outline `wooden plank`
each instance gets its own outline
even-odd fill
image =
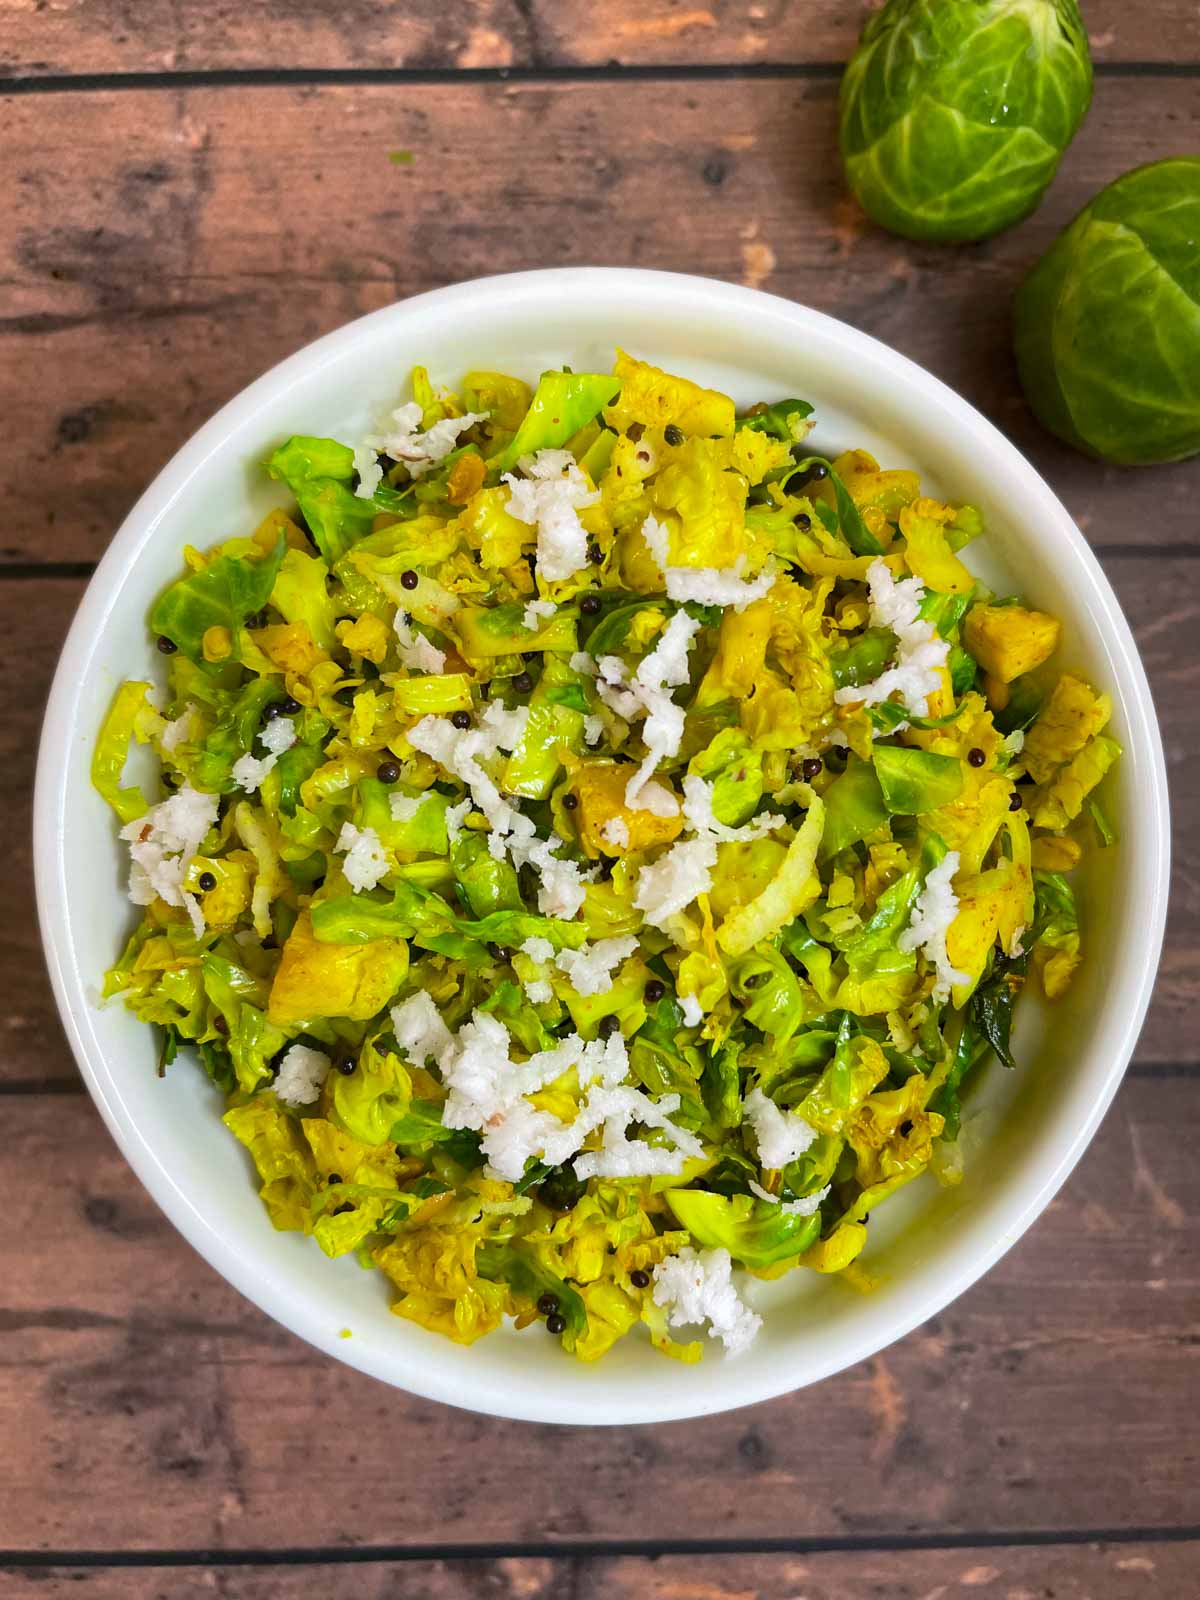
[[[60,642],[83,587],[79,580],[45,578],[0,582],[0,803],[12,822],[10,856],[0,883],[0,962],[10,998],[0,1054],[0,1082],[53,1083],[73,1079],[75,1072],[61,1034],[45,976],[37,927],[31,916],[30,837],[33,763],[42,704],[48,691]],[[1187,558],[1147,560],[1127,556],[1108,559],[1106,567],[1136,631],[1155,690],[1175,795],[1175,885],[1168,938],[1156,997],[1137,1052],[1137,1062],[1198,1062],[1196,1043],[1200,1028],[1200,813],[1178,799],[1200,791],[1200,705],[1195,694],[1195,636],[1200,607],[1195,591],[1200,562]]]
[[[6,314],[0,318],[0,411],[21,420],[20,443],[0,481],[0,561],[92,560],[146,482],[209,414],[267,367],[310,339],[361,313],[439,283],[543,264],[597,262],[679,269],[748,282],[815,305],[875,334],[936,372],[997,421],[1048,476],[1096,544],[1195,544],[1195,462],[1142,473],[1101,467],[1055,443],[1032,420],[1019,396],[1009,349],[1009,300],[1019,277],[1087,197],[1124,167],[1200,141],[1200,97],[1187,80],[1109,81],[1049,200],[1026,225],[993,242],[960,251],[914,246],[869,227],[845,196],[833,146],[834,82],[736,80],[680,84],[616,82],[194,90],[0,98],[0,136],[23,203],[0,213],[0,275],[6,282]],[[389,149],[412,149],[412,166],[389,164]]]
[[[319,1561],[298,1566],[189,1566],[142,1570],[88,1565],[24,1571],[0,1568],[0,1596],[5,1600],[58,1600],[69,1595],[96,1600],[202,1600],[224,1595],[239,1600],[395,1600],[402,1595],[427,1600],[624,1600],[847,1600],[848,1596],[875,1596],[884,1600],[1046,1600],[1156,1600],[1190,1593],[1200,1558],[1200,1542],[1147,1541],[1010,1547],[979,1546],[945,1550],[862,1550],[789,1554],[679,1555],[660,1557],[528,1557],[485,1559],[448,1555],[445,1559],[355,1564]]]
[[[266,1549],[478,1545],[735,1538],[739,1540],[959,1535],[981,1542],[1034,1530],[1161,1528],[1195,1521],[1200,1421],[1194,1402],[1200,1356],[1197,1262],[1200,1257],[1200,1106],[1190,1083],[1131,1080],[1064,1194],[990,1276],[942,1315],[884,1354],[809,1391],[721,1417],[634,1429],[559,1429],[491,1420],[408,1398],[314,1353],[246,1304],[186,1247],[138,1186],[83,1098],[10,1096],[0,1159],[7,1225],[0,1235],[0,1280],[6,1284],[0,1350],[0,1547],[11,1550]]]
[[[9,75],[269,68],[429,69],[635,65],[841,63],[853,49],[864,19],[879,5],[820,0],[799,7],[780,0],[610,0],[600,8],[581,0],[460,0],[450,8],[428,0],[354,0],[335,9],[293,0],[262,0],[249,4],[196,0],[56,0],[51,7],[32,0],[6,0],[0,70]],[[1133,8],[1112,0],[1089,0],[1085,15],[1096,62],[1200,60],[1200,24],[1190,0],[1160,0]]]

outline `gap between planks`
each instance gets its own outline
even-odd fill
[[[264,87],[288,88],[368,85],[413,87],[503,83],[543,85],[575,83],[668,82],[684,83],[737,80],[827,81],[840,79],[844,66],[837,62],[783,63],[615,64],[454,68],[257,68],[21,76],[0,79],[0,98],[22,95],[55,95],[97,92]],[[1094,62],[1096,78],[1146,79],[1200,79],[1200,62]]]
[[[363,1565],[379,1563],[407,1563],[443,1559],[482,1561],[521,1558],[571,1560],[629,1556],[652,1559],[659,1556],[780,1554],[800,1556],[830,1553],[888,1553],[1200,1542],[1200,1524],[1153,1527],[1008,1530],[938,1534],[821,1536],[804,1539],[774,1538],[723,1539],[603,1540],[556,1543],[526,1541],[450,1544],[422,1544],[245,1549],[38,1551],[0,1550],[0,1570],[63,1567],[130,1567]]]

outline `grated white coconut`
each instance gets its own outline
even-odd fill
[[[606,821],[599,830],[602,839],[607,843],[617,849],[622,850],[629,848],[630,835],[628,826],[624,819],[614,816]]]
[[[813,1194],[790,1201],[784,1202],[751,1179],[748,1187],[757,1197],[774,1205],[785,1215],[808,1216],[815,1214],[830,1191],[830,1186],[826,1186]]]
[[[342,869],[347,881],[355,893],[373,889],[389,870],[389,862],[381,841],[373,827],[359,828],[347,821],[343,826],[335,846],[337,852],[345,852]]]
[[[492,736],[498,749],[513,751],[517,750],[524,736],[529,718],[529,706],[520,706],[510,709],[498,701],[492,701],[485,708],[480,719],[480,726]]]
[[[685,1025],[690,1027],[700,1025],[704,1018],[704,1011],[697,996],[691,994],[678,996],[678,999]]]
[[[426,794],[410,795],[394,793],[389,796],[389,811],[392,820],[398,823],[410,822],[415,818],[428,797]]]
[[[309,1105],[316,1100],[331,1066],[330,1057],[323,1052],[299,1043],[293,1043],[281,1060],[277,1076],[272,1086],[277,1097],[286,1103],[295,1106]]]
[[[454,805],[447,808],[445,817],[448,841],[452,848],[463,829],[466,817],[473,807],[473,800],[469,796]]]
[[[891,630],[897,638],[896,662],[870,683],[836,689],[834,697],[838,704],[877,704],[898,694],[911,716],[928,715],[928,697],[941,685],[940,671],[948,659],[949,643],[938,635],[932,624],[918,615],[926,590],[917,577],[896,580],[883,560],[877,558],[867,570],[870,598],[870,625]]]
[[[385,424],[379,432],[367,435],[354,451],[354,467],[360,478],[355,493],[362,498],[372,498],[383,478],[383,470],[377,458],[382,453],[404,463],[413,479],[424,476],[457,447],[459,435],[475,424],[487,420],[487,414],[468,413],[460,417],[449,417],[438,420],[427,430],[421,430],[423,408],[414,400],[392,412],[390,425]]]
[[[475,805],[490,823],[489,852],[498,860],[508,855],[516,866],[531,865],[539,873],[538,906],[544,915],[573,918],[582,906],[585,894],[584,881],[578,864],[555,855],[565,842],[554,832],[545,840],[538,838],[534,824],[503,796],[480,762],[496,756],[501,750],[515,751],[523,737],[529,714],[528,706],[509,711],[498,702],[489,705],[474,728],[458,731],[448,718],[425,716],[407,734],[410,745],[430,756],[467,786]]]
[[[737,557],[732,568],[696,568],[669,566],[669,534],[667,529],[651,515],[646,518],[641,530],[644,539],[663,575],[667,597],[679,603],[690,602],[732,608],[739,613],[753,602],[764,597],[774,585],[777,573],[773,564],[769,562],[755,579],[748,580],[743,577],[746,560],[744,554]]]
[[[817,1131],[795,1113],[784,1112],[756,1086],[743,1098],[744,1114],[753,1131],[760,1163],[765,1170],[779,1169],[798,1159],[811,1145],[817,1137]]]
[[[680,1097],[673,1093],[653,1102],[642,1090],[628,1087],[601,1088],[591,1091],[584,1108],[583,1121],[595,1125],[598,1118],[604,1122],[600,1149],[583,1153],[572,1163],[577,1177],[584,1181],[593,1176],[617,1178],[680,1174],[687,1159],[702,1159],[705,1149],[697,1137],[670,1121],[670,1113],[679,1110]],[[663,1132],[673,1141],[674,1149],[651,1145],[647,1140],[628,1137],[627,1130],[633,1122]]]
[[[524,477],[505,472],[501,479],[511,489],[506,508],[515,519],[537,528],[537,559],[539,576],[548,583],[568,578],[587,564],[587,536],[577,512],[598,503],[600,498],[568,450],[541,449],[535,456],[523,456],[517,464]]]
[[[277,763],[279,757],[294,745],[297,738],[293,719],[285,717],[278,717],[267,723],[258,736],[268,753],[261,759],[248,752],[234,763],[231,773],[232,780],[246,792],[256,792]]]
[[[219,806],[216,796],[198,792],[187,785],[121,829],[120,837],[129,843],[131,861],[128,894],[135,905],[149,905],[157,897],[172,906],[186,908],[197,936],[204,932],[205,922],[197,898],[182,888],[186,873],[209,828],[216,823]]]
[[[679,815],[679,801],[671,789],[655,780],[651,779],[643,784],[638,794],[638,803],[635,809],[662,818],[673,818]],[[625,798],[628,802],[628,785]]]
[[[391,1008],[390,1017],[397,1042],[413,1064],[425,1066],[430,1058],[438,1059],[452,1047],[452,1037],[435,1003],[427,992],[422,991]]]
[[[484,815],[495,833],[503,837],[511,830],[516,811],[501,795],[497,786],[481,765],[481,760],[497,757],[501,749],[501,742],[494,718],[488,721],[488,713],[500,712],[506,717],[511,715],[498,705],[492,705],[476,727],[464,730],[457,730],[449,718],[427,715],[408,731],[407,738],[413,748],[429,756],[464,784],[470,792],[473,803]],[[505,730],[519,742],[519,734],[514,727]]]
[[[166,723],[160,736],[162,748],[169,753],[174,753],[182,742],[190,740],[193,721],[198,708],[190,701],[178,717]]]
[[[441,1116],[445,1127],[472,1129],[483,1133],[483,1151],[498,1174],[511,1180],[519,1179],[529,1155],[560,1120],[530,1106],[524,1097],[547,1086],[579,1062],[581,1042],[576,1035],[517,1064],[510,1058],[511,1041],[502,1021],[477,1009],[439,1061],[442,1077],[449,1091]]]
[[[657,1102],[623,1082],[628,1072],[628,1058],[623,1037],[585,1042],[575,1033],[524,1061],[512,1061],[509,1033],[499,1020],[478,1009],[456,1037],[451,1036],[426,994],[392,1010],[398,1040],[414,1060],[435,1057],[448,1092],[442,1115],[445,1126],[469,1128],[482,1133],[481,1147],[493,1175],[516,1182],[532,1156],[557,1166],[576,1156],[576,1175],[634,1176],[681,1172],[686,1159],[702,1155],[703,1147],[693,1134],[672,1124],[669,1113],[678,1109],[678,1096],[667,1096]],[[528,1097],[573,1070],[584,1097],[574,1118],[568,1123],[531,1104]],[[633,1123],[663,1131],[673,1146],[652,1146],[642,1139],[628,1139],[626,1130]],[[601,1148],[578,1155],[586,1139],[601,1129]]]
[[[619,656],[607,655],[599,658],[597,688],[605,704],[628,722],[643,714],[641,733],[647,754],[626,787],[625,803],[630,809],[653,809],[657,815],[677,815],[677,803],[660,785],[648,804],[642,796],[662,758],[677,755],[684,731],[684,710],[673,702],[670,691],[688,681],[688,654],[700,622],[681,609],[666,624],[654,649],[643,658],[632,678],[628,676],[624,663]],[[673,809],[664,809],[668,801]]]
[[[262,744],[269,752],[277,757],[289,750],[296,742],[297,737],[294,722],[291,718],[280,716],[267,723],[259,735]]]
[[[428,674],[439,674],[444,671],[446,654],[413,627],[410,619],[403,610],[397,610],[393,625],[399,644],[400,661],[410,670]]]
[[[580,996],[591,996],[601,993],[611,985],[613,970],[638,949],[638,940],[633,935],[599,940],[592,944],[585,944],[577,950],[563,949],[557,955],[556,964]]]
[[[527,630],[537,631],[541,624],[542,619],[554,616],[557,611],[557,606],[552,600],[536,599],[527,603],[522,614],[523,625]]]
[[[689,775],[683,779],[684,797],[683,809],[685,817],[697,834],[713,837],[720,842],[751,842],[759,839],[785,824],[786,818],[780,814],[766,813],[747,824],[735,827],[723,824],[716,818],[712,802],[713,786],[699,776]]]
[[[969,976],[951,966],[946,947],[946,935],[957,914],[958,900],[951,882],[960,865],[959,852],[949,851],[938,865],[929,872],[915,904],[908,927],[898,935],[897,946],[903,952],[921,951],[935,968],[936,979],[932,997],[936,1004],[949,998],[952,985],[969,982]]]
[[[729,1355],[739,1354],[752,1343],[762,1325],[762,1319],[742,1302],[732,1282],[732,1260],[726,1249],[705,1250],[699,1253],[689,1246],[653,1267],[655,1305],[667,1308],[669,1326],[706,1325],[710,1334],[721,1339]]]
[[[677,841],[657,860],[642,867],[637,880],[635,907],[643,912],[646,921],[660,928],[712,886],[711,873],[717,862],[717,841],[711,837],[701,836]]]
[[[597,677],[597,690],[603,703],[619,717],[626,721],[633,721],[643,709],[638,698],[627,685],[625,666],[620,657],[610,654],[599,658],[596,663]]]
[[[661,857],[641,869],[636,886],[635,905],[653,925],[661,928],[712,886],[712,869],[717,865],[718,843],[761,838],[786,820],[777,814],[767,814],[739,828],[727,827],[717,821],[712,809],[711,786],[697,776],[684,778],[684,813],[696,835],[676,841]]]

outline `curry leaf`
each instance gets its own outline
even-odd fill
[[[1014,1006],[1024,984],[1027,957],[1022,956],[998,962],[991,976],[976,989],[971,999],[971,1010],[980,1032],[1005,1066],[1012,1070],[1016,1067],[1009,1046]]]
[[[850,549],[857,555],[881,555],[884,547],[867,527],[857,506],[839,476],[826,458],[814,455],[801,460],[791,476],[802,475],[814,467],[822,467],[834,490],[838,528]],[[815,504],[819,513],[822,508],[822,501]]]

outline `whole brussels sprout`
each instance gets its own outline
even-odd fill
[[[916,240],[957,242],[984,239],[1021,219],[1037,205],[1091,102],[1092,71],[1086,36],[1076,0],[890,0],[866,27],[843,78],[840,102],[840,145],[850,188],[869,215],[886,228]]]
[[[1019,376],[1031,407],[1045,426],[1079,449],[1124,465],[1176,460],[1200,452],[1200,156],[1160,161],[1131,171],[1099,193],[1059,237],[1018,290],[1015,315],[1015,342]]]

